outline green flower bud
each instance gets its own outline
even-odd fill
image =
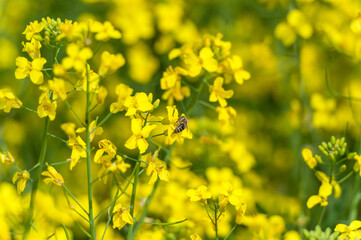
[[[353,153],[349,153],[347,156],[347,160],[348,158],[349,160],[354,159],[354,157],[358,154],[355,152],[351,152]]]
[[[324,148],[324,149],[328,149],[327,143],[325,142],[323,142],[321,143]]]
[[[331,142],[334,146],[336,144],[336,140],[334,136],[332,136],[331,138]]]
[[[342,165],[341,165],[339,169],[339,173],[340,173],[344,172],[347,168],[348,167],[344,164]]]

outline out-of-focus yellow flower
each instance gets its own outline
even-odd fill
[[[96,40],[101,41],[106,41],[110,39],[111,38],[116,39],[120,39],[121,37],[121,33],[117,30],[115,30],[113,25],[108,21],[103,22],[105,23],[101,23],[97,21],[96,21],[92,23],[90,28],[91,30],[91,31],[96,33],[95,38]]]
[[[125,99],[124,106],[128,108],[126,113],[125,116],[132,116],[136,114],[138,112],[136,111],[145,112],[153,110],[154,107],[150,100],[150,97],[147,96],[146,93],[142,92],[139,92],[134,95],[136,96],[129,96]]]
[[[196,233],[195,233],[191,235],[190,238],[192,240],[202,240],[202,238]]]
[[[156,151],[152,157],[152,153],[149,153],[141,158],[148,163],[146,171],[146,173],[149,177],[151,174],[151,177],[148,183],[149,184],[154,184],[158,178],[158,176],[160,180],[167,181],[168,183],[170,176],[168,169],[167,171],[167,166],[165,162],[160,160],[157,156],[158,154]]]
[[[217,77],[214,81],[213,86],[210,86],[209,90],[210,92],[209,102],[216,102],[218,101],[221,107],[226,107],[227,105],[227,101],[224,99],[228,99],[232,97],[233,95],[233,90],[224,90],[222,86],[224,81],[225,80],[221,77]]]
[[[244,222],[242,222],[244,218],[247,207],[248,206],[244,203],[242,203],[236,206],[237,211],[236,222],[237,224],[241,224]]]
[[[124,105],[127,98],[130,97],[133,92],[133,89],[128,86],[124,84],[118,84],[115,91],[118,97],[117,102],[112,103],[110,107],[110,111],[113,113],[117,113],[117,112],[125,110],[126,106]]]
[[[63,79],[57,78],[52,79],[54,80],[50,80],[48,81],[49,87],[50,91],[51,90],[55,93],[54,98],[60,97],[59,98],[64,101],[67,97],[67,94],[65,90],[65,84]]]
[[[214,58],[214,54],[210,47],[203,47],[200,51],[198,56],[194,53],[192,49],[186,47],[183,53],[183,60],[187,67],[188,72],[191,77],[195,77],[199,75],[202,71],[202,67],[209,72],[213,72],[217,71],[218,65],[218,61]]]
[[[129,49],[126,56],[129,68],[129,74],[132,79],[133,80],[139,83],[144,84],[148,83],[153,75],[159,68],[159,61],[153,54],[151,50],[148,46],[143,43],[139,43]]]
[[[15,161],[14,156],[13,158],[12,154],[8,151],[4,152],[0,152],[0,161],[4,164],[8,165],[12,165]]]
[[[26,184],[27,181],[30,177],[30,173],[26,170],[25,170],[21,172],[16,172],[13,177],[12,180],[12,181],[15,185],[16,180],[17,182],[18,180],[17,185],[17,190],[18,194],[19,194],[24,191]]]
[[[26,36],[26,39],[30,41],[30,40],[34,38],[38,40],[41,40],[42,38],[39,33],[43,30],[44,26],[42,22],[39,23],[36,19],[34,22],[30,22],[29,26],[28,24],[23,34],[27,35]]]
[[[119,230],[123,228],[127,223],[133,225],[133,220],[128,210],[119,203],[120,204],[115,205],[113,212],[114,213],[115,213],[113,217],[113,228],[118,228]]]
[[[99,163],[101,158],[105,152],[106,153],[113,159],[116,154],[117,149],[115,146],[110,140],[104,139],[100,141],[99,141],[98,145],[100,149],[98,150],[97,151],[94,157],[94,161],[95,163]]]
[[[251,74],[243,68],[243,62],[241,57],[237,55],[235,55],[230,58],[226,58],[228,59],[224,60],[228,62],[228,67],[230,71],[234,77],[235,81],[239,84],[243,84],[245,80],[249,80],[251,76]]]
[[[316,171],[315,175],[318,180],[322,183],[330,183],[332,187],[335,191],[336,192],[334,194],[335,198],[339,198],[341,196],[342,192],[342,190],[340,184],[336,181],[334,175],[331,181],[330,180],[330,179],[324,172],[320,171]]]
[[[313,33],[313,29],[302,12],[298,9],[294,9],[288,13],[287,18],[287,22],[282,22],[278,24],[275,30],[275,36],[280,39],[281,39],[284,45],[288,46],[294,43],[296,39],[296,34],[300,35],[301,37],[305,39],[309,39],[312,35]]]
[[[116,155],[116,159],[115,161],[111,160],[114,158],[110,155],[104,155],[99,159],[99,163],[101,163],[102,167],[98,173],[98,177],[102,177],[104,183],[108,182],[107,181],[107,176],[102,176],[109,172],[115,172],[119,171],[123,173],[124,173],[128,170],[127,169],[131,167],[131,165],[127,163],[125,163],[122,157],[118,155]]]
[[[284,236],[284,240],[302,240],[301,236],[300,235],[297,231],[293,230],[286,232]]]
[[[161,89],[166,90],[172,88],[174,88],[177,82],[181,81],[181,75],[186,76],[187,76],[187,71],[184,69],[180,67],[176,67],[174,68],[171,66],[170,65],[164,73],[163,71],[163,75],[160,81],[161,87]]]
[[[332,194],[332,186],[330,183],[326,182],[322,182],[321,186],[320,186],[318,195],[312,195],[307,201],[307,206],[309,209],[313,207],[318,204],[319,204],[322,206],[327,206],[328,204],[327,198]]]
[[[361,33],[361,13],[359,13],[357,17],[351,22],[350,27],[351,31],[357,34]]]
[[[169,89],[163,93],[162,98],[163,100],[167,100],[167,104],[169,105],[173,105],[174,104],[174,100],[178,101],[182,101],[185,97],[189,97],[190,95],[190,90],[188,86],[181,86],[181,82],[179,81],[180,82],[176,82],[174,87]]]
[[[43,181],[47,184],[50,183],[52,183],[61,187],[64,182],[64,180],[61,174],[57,172],[55,168],[51,166],[48,166],[47,171],[44,171],[40,174],[45,177]]]
[[[53,102],[48,99],[44,99],[44,100],[40,102],[40,104],[37,109],[38,116],[41,118],[48,117],[52,122],[55,118],[56,114],[57,103],[55,101]]]
[[[115,72],[118,68],[122,67],[125,63],[125,60],[122,54],[111,54],[107,51],[104,51],[101,56],[101,62],[98,73],[101,76]]]
[[[139,150],[141,154],[145,152],[147,149],[149,144],[146,140],[146,139],[150,134],[150,132],[157,126],[153,125],[149,125],[142,127],[142,120],[140,119],[132,119],[131,122],[131,128],[133,135],[126,141],[125,146],[129,149],[134,149],[138,147]]]
[[[354,160],[355,158],[356,162],[354,166],[354,169],[357,173],[358,171],[361,178],[361,155],[355,155]]]
[[[189,189],[187,192],[187,196],[191,197],[190,198],[190,201],[200,201],[202,200],[206,202],[208,198],[209,199],[212,198],[212,194],[208,191],[207,187],[203,185],[202,185],[195,189]]]
[[[75,124],[71,122],[66,122],[68,123],[64,123],[60,125],[61,128],[69,138],[69,139],[76,138],[76,134],[75,129],[76,125]]]
[[[227,125],[232,125],[234,121],[234,119],[237,115],[237,114],[236,110],[232,107],[217,107],[216,110],[218,113],[218,119],[222,125],[226,124]]]
[[[311,150],[307,148],[304,148],[302,151],[302,155],[304,159],[304,160],[309,167],[310,169],[314,169],[317,165],[317,161],[315,157],[313,155]]]
[[[357,220],[355,220],[351,222],[349,226],[348,226],[344,224],[337,224],[334,230],[334,231],[338,231],[342,234],[337,238],[342,240],[351,239],[360,239],[361,237],[361,229],[360,231],[361,225],[361,221]]]
[[[192,139],[193,135],[187,126],[183,131],[182,131],[178,133],[174,133],[174,131],[177,126],[177,122],[179,118],[179,114],[177,109],[176,106],[168,106],[166,107],[167,111],[167,114],[169,123],[166,130],[165,134],[166,138],[165,140],[165,144],[169,145],[174,143],[176,141],[182,144],[184,142],[184,138],[191,139]],[[181,116],[185,117],[184,113]]]
[[[31,62],[27,59],[23,57],[19,57],[17,58],[16,59],[16,66],[18,67],[15,72],[15,75],[16,79],[23,79],[27,77],[28,76],[30,76],[30,80],[35,84],[39,85],[43,83],[43,79],[44,77],[42,72],[41,71],[45,63],[47,62],[45,58],[37,58],[35,59]]]
[[[98,127],[96,126],[97,122],[98,121],[94,120],[89,124],[89,132],[91,133],[90,136],[90,141],[92,142],[93,140],[95,135],[101,135],[103,133],[103,129],[102,127]],[[78,134],[87,130],[86,129],[85,127],[81,128],[80,128],[76,130],[76,134],[77,132]]]
[[[99,104],[103,104],[108,94],[108,89],[107,91],[106,87],[102,86],[99,86],[98,91],[96,95],[96,103]]]
[[[0,110],[4,110],[4,112],[8,113],[10,112],[12,108],[19,108],[22,106],[22,102],[14,95],[10,89],[4,88],[5,89],[0,89]]]
[[[174,1],[172,2],[163,3],[158,3],[155,7],[155,16],[156,14],[158,20],[157,23],[159,30],[163,32],[168,32],[173,30],[177,31],[179,26],[181,25],[181,22],[183,14],[182,2]]]
[[[25,52],[27,52],[32,59],[41,58],[41,54],[40,51],[41,45],[40,41],[37,40],[33,38],[31,41],[32,42],[25,42],[27,43],[22,42],[22,43],[24,47],[22,51]]]
[[[62,63],[65,69],[69,69],[73,68],[77,71],[79,72],[83,72],[84,71],[87,60],[91,58],[93,54],[90,48],[80,48],[77,44],[73,43],[72,43],[68,45],[66,49],[67,57],[63,58]]]
[[[99,83],[100,79],[98,74],[89,68],[89,65],[87,65],[88,69],[88,71],[84,70],[82,74],[82,79],[78,82],[81,83],[82,83],[82,88],[85,93],[87,90],[87,85],[89,81],[89,92],[93,92],[97,93],[99,87]]]
[[[85,158],[86,156],[86,149],[85,151],[86,146],[85,142],[82,140],[80,136],[72,138],[71,138],[67,141],[67,145],[71,148],[72,148],[71,158],[70,167],[70,171],[76,165],[80,158]]]

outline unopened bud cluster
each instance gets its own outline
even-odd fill
[[[336,160],[337,158],[342,156],[344,155],[346,151],[347,143],[346,144],[345,139],[343,136],[341,139],[337,138],[337,139],[333,136],[332,136],[330,141],[328,142],[323,142],[321,143],[323,144],[319,145],[319,149],[326,157],[330,157],[332,160]]]
[[[55,19],[47,17],[48,18],[42,18],[42,22],[44,27],[44,43],[49,45],[56,41],[58,36],[61,34],[61,30],[59,29],[59,25],[64,24],[59,17],[55,21]]]
[[[312,240],[336,240],[339,234],[338,232],[334,232],[333,234],[330,228],[328,228],[324,231],[323,232],[321,228],[318,224],[314,230],[309,231],[305,229],[303,231],[305,239]]]

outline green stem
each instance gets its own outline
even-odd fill
[[[139,217],[139,221],[137,221],[134,227],[134,236],[135,236],[140,227],[141,223],[143,223],[143,221],[147,214],[150,203],[155,193],[157,188],[160,181],[158,178],[153,187],[153,189],[151,193],[148,197],[144,205],[144,209],[140,218]]]
[[[215,203],[215,207],[214,216],[215,220],[214,223],[215,227],[216,239],[217,240],[219,239],[218,234],[218,221],[217,212],[218,208],[217,203]]]
[[[72,112],[74,116],[83,127],[86,127],[86,124],[83,123],[78,116],[74,111],[73,109],[67,100],[65,100],[66,105],[71,112]],[[88,108],[87,106],[87,111],[86,115],[88,115]],[[87,95],[88,97],[88,92]]]
[[[25,231],[23,237],[23,239],[25,239],[27,234],[29,231],[31,227],[33,219],[34,209],[35,200],[38,187],[41,175],[43,165],[44,165],[47,146],[48,140],[47,138],[50,124],[50,120],[47,116],[45,120],[45,125],[43,134],[42,143],[37,165],[38,165],[37,170],[34,175],[34,177],[33,186],[31,194],[30,205],[28,210],[26,223],[25,227]],[[52,92],[50,92],[50,100],[52,97]]]
[[[187,115],[188,117],[191,113],[201,93],[204,85],[204,81],[201,81],[201,82],[196,92],[196,93],[189,104],[187,110]]]
[[[90,125],[91,121],[90,116],[90,102],[89,81],[89,73],[87,64],[85,64],[86,71],[87,77],[87,81],[86,102],[86,114],[85,118],[86,128],[86,143],[87,165],[87,174],[88,192],[88,196],[89,210],[88,212],[90,228],[91,239],[96,240],[96,236],[94,219],[93,214],[93,194],[92,183],[91,162],[91,154],[90,129]]]
[[[98,124],[97,125],[95,129],[94,128],[93,132],[107,121],[113,114],[112,112],[109,112],[103,120]]]
[[[137,223],[141,224],[139,223],[146,224],[161,226],[168,226],[178,224],[186,221],[189,219],[182,219],[184,220],[168,223],[158,223],[146,222],[142,222],[138,221],[135,223],[139,224]]]
[[[235,223],[231,230],[223,240],[227,240],[231,235],[236,228],[237,227],[237,223]]]
[[[132,218],[133,218],[134,214],[135,202],[136,194],[136,190],[139,176],[140,164],[141,163],[137,162],[135,168],[135,173],[133,185],[131,200],[131,202],[130,207],[131,205],[130,211],[129,211]],[[130,224],[128,229],[127,240],[129,240],[133,239],[133,225]],[[141,155],[140,153],[138,158],[140,159]]]
[[[317,225],[321,226],[321,224],[326,208],[327,207],[322,207],[322,211],[320,213],[319,218],[317,224]]]
[[[350,173],[343,178],[338,181],[339,185],[340,184],[348,179],[353,175],[354,171],[351,171]]]

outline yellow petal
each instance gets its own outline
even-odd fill
[[[353,220],[355,221],[352,221],[349,227],[351,231],[359,229],[361,226],[361,221],[357,220]]]
[[[307,203],[307,207],[310,209],[316,205],[322,202],[320,201],[322,200],[320,196],[316,195],[313,195],[308,199]]]
[[[147,149],[149,144],[148,143],[145,139],[141,138],[137,140],[137,145],[139,149],[140,153],[144,153]]]

